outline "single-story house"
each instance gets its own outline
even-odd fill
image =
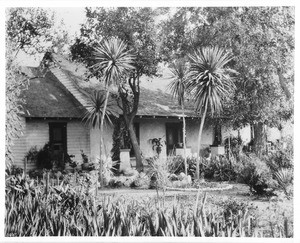
[[[75,156],[74,161],[82,162],[81,150],[94,162],[99,154],[99,142],[100,134],[99,129],[90,128],[82,119],[85,112],[85,108],[89,101],[89,96],[87,90],[91,90],[99,85],[97,80],[84,81],[85,68],[59,55],[54,55],[56,63],[45,75],[41,75],[38,67],[24,67],[24,72],[31,77],[28,88],[22,95],[25,100],[24,113],[22,120],[24,127],[23,135],[15,141],[13,152],[16,165],[22,167],[25,154],[33,147],[42,148],[48,141],[56,152],[66,152]],[[165,156],[173,152],[182,153],[179,148],[182,142],[182,112],[175,99],[168,93],[156,88],[155,85],[165,81],[166,77],[152,79],[152,81],[142,80],[139,108],[137,115],[134,121],[136,132],[143,157],[151,157],[157,154],[149,140],[155,138],[161,138],[165,143],[160,156]],[[189,106],[185,109],[186,121],[186,141],[189,154],[196,154],[198,133],[200,118],[194,113],[193,107]],[[230,135],[237,136],[238,131],[222,126],[218,132],[215,128],[206,122],[203,132],[202,149],[213,144],[216,133],[220,132],[223,139]],[[113,131],[112,125],[106,124],[104,134],[105,150],[111,152],[113,141],[112,137]],[[244,142],[250,142],[250,127],[245,127],[239,131]],[[144,88],[143,83],[147,84]]]

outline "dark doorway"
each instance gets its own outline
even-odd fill
[[[181,123],[166,123],[166,141],[167,151],[167,155],[171,155],[175,154],[175,149],[178,148],[182,148],[183,146],[183,132],[182,134],[183,124]]]
[[[214,140],[213,145],[218,146],[216,145],[221,145],[222,143],[222,133],[221,124],[219,123],[217,123],[214,128]]]
[[[58,164],[59,165],[64,164],[67,152],[67,123],[49,123],[49,124],[50,146],[53,152],[53,155],[54,159]]]

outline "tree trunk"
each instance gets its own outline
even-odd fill
[[[277,70],[277,74],[279,79],[280,85],[285,94],[286,98],[289,100],[291,98],[291,94],[286,84],[287,83],[282,73],[282,69],[279,67],[277,67],[276,70]]]
[[[259,122],[253,125],[254,133],[254,150],[257,156],[261,158],[262,155],[265,150],[266,146],[266,136],[265,125],[261,122]]]
[[[200,125],[198,137],[197,152],[197,157],[196,174],[196,178],[198,179],[200,178],[199,173],[200,156],[201,141],[203,128],[205,119],[206,118],[207,108],[208,103],[206,101],[205,106],[205,108],[202,116]]]
[[[128,94],[125,88],[125,93],[123,89],[119,89],[119,93],[121,97],[122,103],[123,113],[128,131],[129,131],[129,133],[133,148],[136,159],[136,168],[139,172],[143,171],[143,165],[142,161],[141,152],[134,129],[133,124],[133,120],[136,114],[137,114],[139,102],[140,89],[139,84],[139,76],[138,74],[127,81],[131,89],[133,96],[133,102],[130,106],[130,102],[127,98]]]
[[[183,121],[183,142],[184,154],[184,158],[185,172],[186,176],[188,172],[187,171],[187,165],[186,150],[186,124],[184,112],[184,108],[182,104]]]
[[[143,170],[143,165],[142,161],[141,152],[136,135],[134,130],[133,123],[133,119],[124,119],[126,120],[126,124],[129,132],[130,137],[134,152],[136,159],[136,168],[138,172],[144,171]]]
[[[104,160],[103,153],[103,128],[106,110],[109,96],[109,90],[107,86],[106,88],[106,95],[103,109],[101,118],[100,129],[100,159],[99,174],[100,184],[102,188],[104,183],[103,172],[103,158]]]

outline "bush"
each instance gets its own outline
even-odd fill
[[[37,167],[41,169],[45,168],[46,169],[52,169],[53,165],[53,161],[52,156],[53,153],[49,143],[46,143],[43,148],[38,151],[36,161],[37,159]]]
[[[238,179],[246,184],[250,187],[250,191],[260,195],[262,195],[273,189],[275,184],[273,178],[272,179],[272,174],[269,168],[264,161],[260,160],[257,156],[253,154],[249,154],[249,156],[245,155],[241,156],[241,160],[239,164],[238,165],[237,171]]]
[[[204,177],[208,179],[213,179],[217,181],[231,181],[236,179],[236,172],[232,163],[230,160],[223,156],[216,156],[209,161],[204,168]]]
[[[156,158],[152,158],[154,159],[148,160],[148,162],[149,168],[147,172],[147,175],[150,179],[150,187],[148,188],[152,189],[157,188],[155,189],[161,188],[163,189],[170,184],[169,178],[168,178],[170,173],[169,172],[169,166],[168,161],[162,159]]]
[[[289,198],[292,196],[293,192],[293,141],[291,137],[290,137],[283,140],[278,144],[274,150],[268,153],[264,158],[266,162],[272,173],[273,178],[276,182],[276,189],[283,191],[285,195]]]
[[[273,176],[277,183],[277,188],[283,190],[284,194],[289,198],[291,198],[293,193],[293,171],[292,169],[282,168],[275,172],[274,172]]]
[[[167,163],[168,163],[168,167],[169,173],[178,175],[183,172],[184,174],[185,172],[185,166],[184,159],[182,156],[178,155],[176,156],[169,157]],[[187,170],[187,174],[193,177],[195,176],[197,159],[193,157],[187,157],[187,163],[188,167]]]
[[[15,165],[13,165],[9,167],[6,169],[6,174],[9,175],[22,175],[23,173],[23,168],[18,167]]]
[[[226,138],[224,141],[225,150],[227,154],[232,153],[232,155],[238,158],[241,152],[242,152],[242,148],[243,142],[240,136],[235,137],[233,136]]]
[[[267,164],[270,168],[273,173],[283,168],[290,169],[294,168],[293,167],[293,141],[291,138],[287,138],[277,145],[274,151],[269,152],[269,154],[265,156],[264,160],[265,160]]]
[[[230,199],[228,199],[221,202],[220,201],[220,205],[223,211],[222,212],[224,216],[225,221],[228,223],[230,223],[234,217],[238,216],[239,212],[246,213],[246,211],[250,211],[250,214],[254,214],[255,209],[251,203],[251,205],[247,202],[241,201],[234,198]]]

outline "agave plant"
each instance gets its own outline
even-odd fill
[[[286,168],[281,168],[281,169],[274,173],[274,177],[278,184],[279,188],[281,188],[288,197],[289,197],[290,192],[289,194],[288,188],[291,186],[293,179],[293,170]]]
[[[204,47],[206,48],[197,49],[193,54],[189,56],[190,60],[190,65],[189,76],[186,82],[186,88],[195,101],[195,108],[197,112],[201,114],[201,121],[198,136],[197,157],[199,158],[200,153],[201,139],[204,122],[209,108],[212,116],[216,113],[222,112],[222,98],[229,95],[234,88],[234,84],[231,75],[234,71],[224,67],[233,59],[232,55],[221,48],[217,47]],[[198,161],[196,174],[199,179],[199,163]]]

